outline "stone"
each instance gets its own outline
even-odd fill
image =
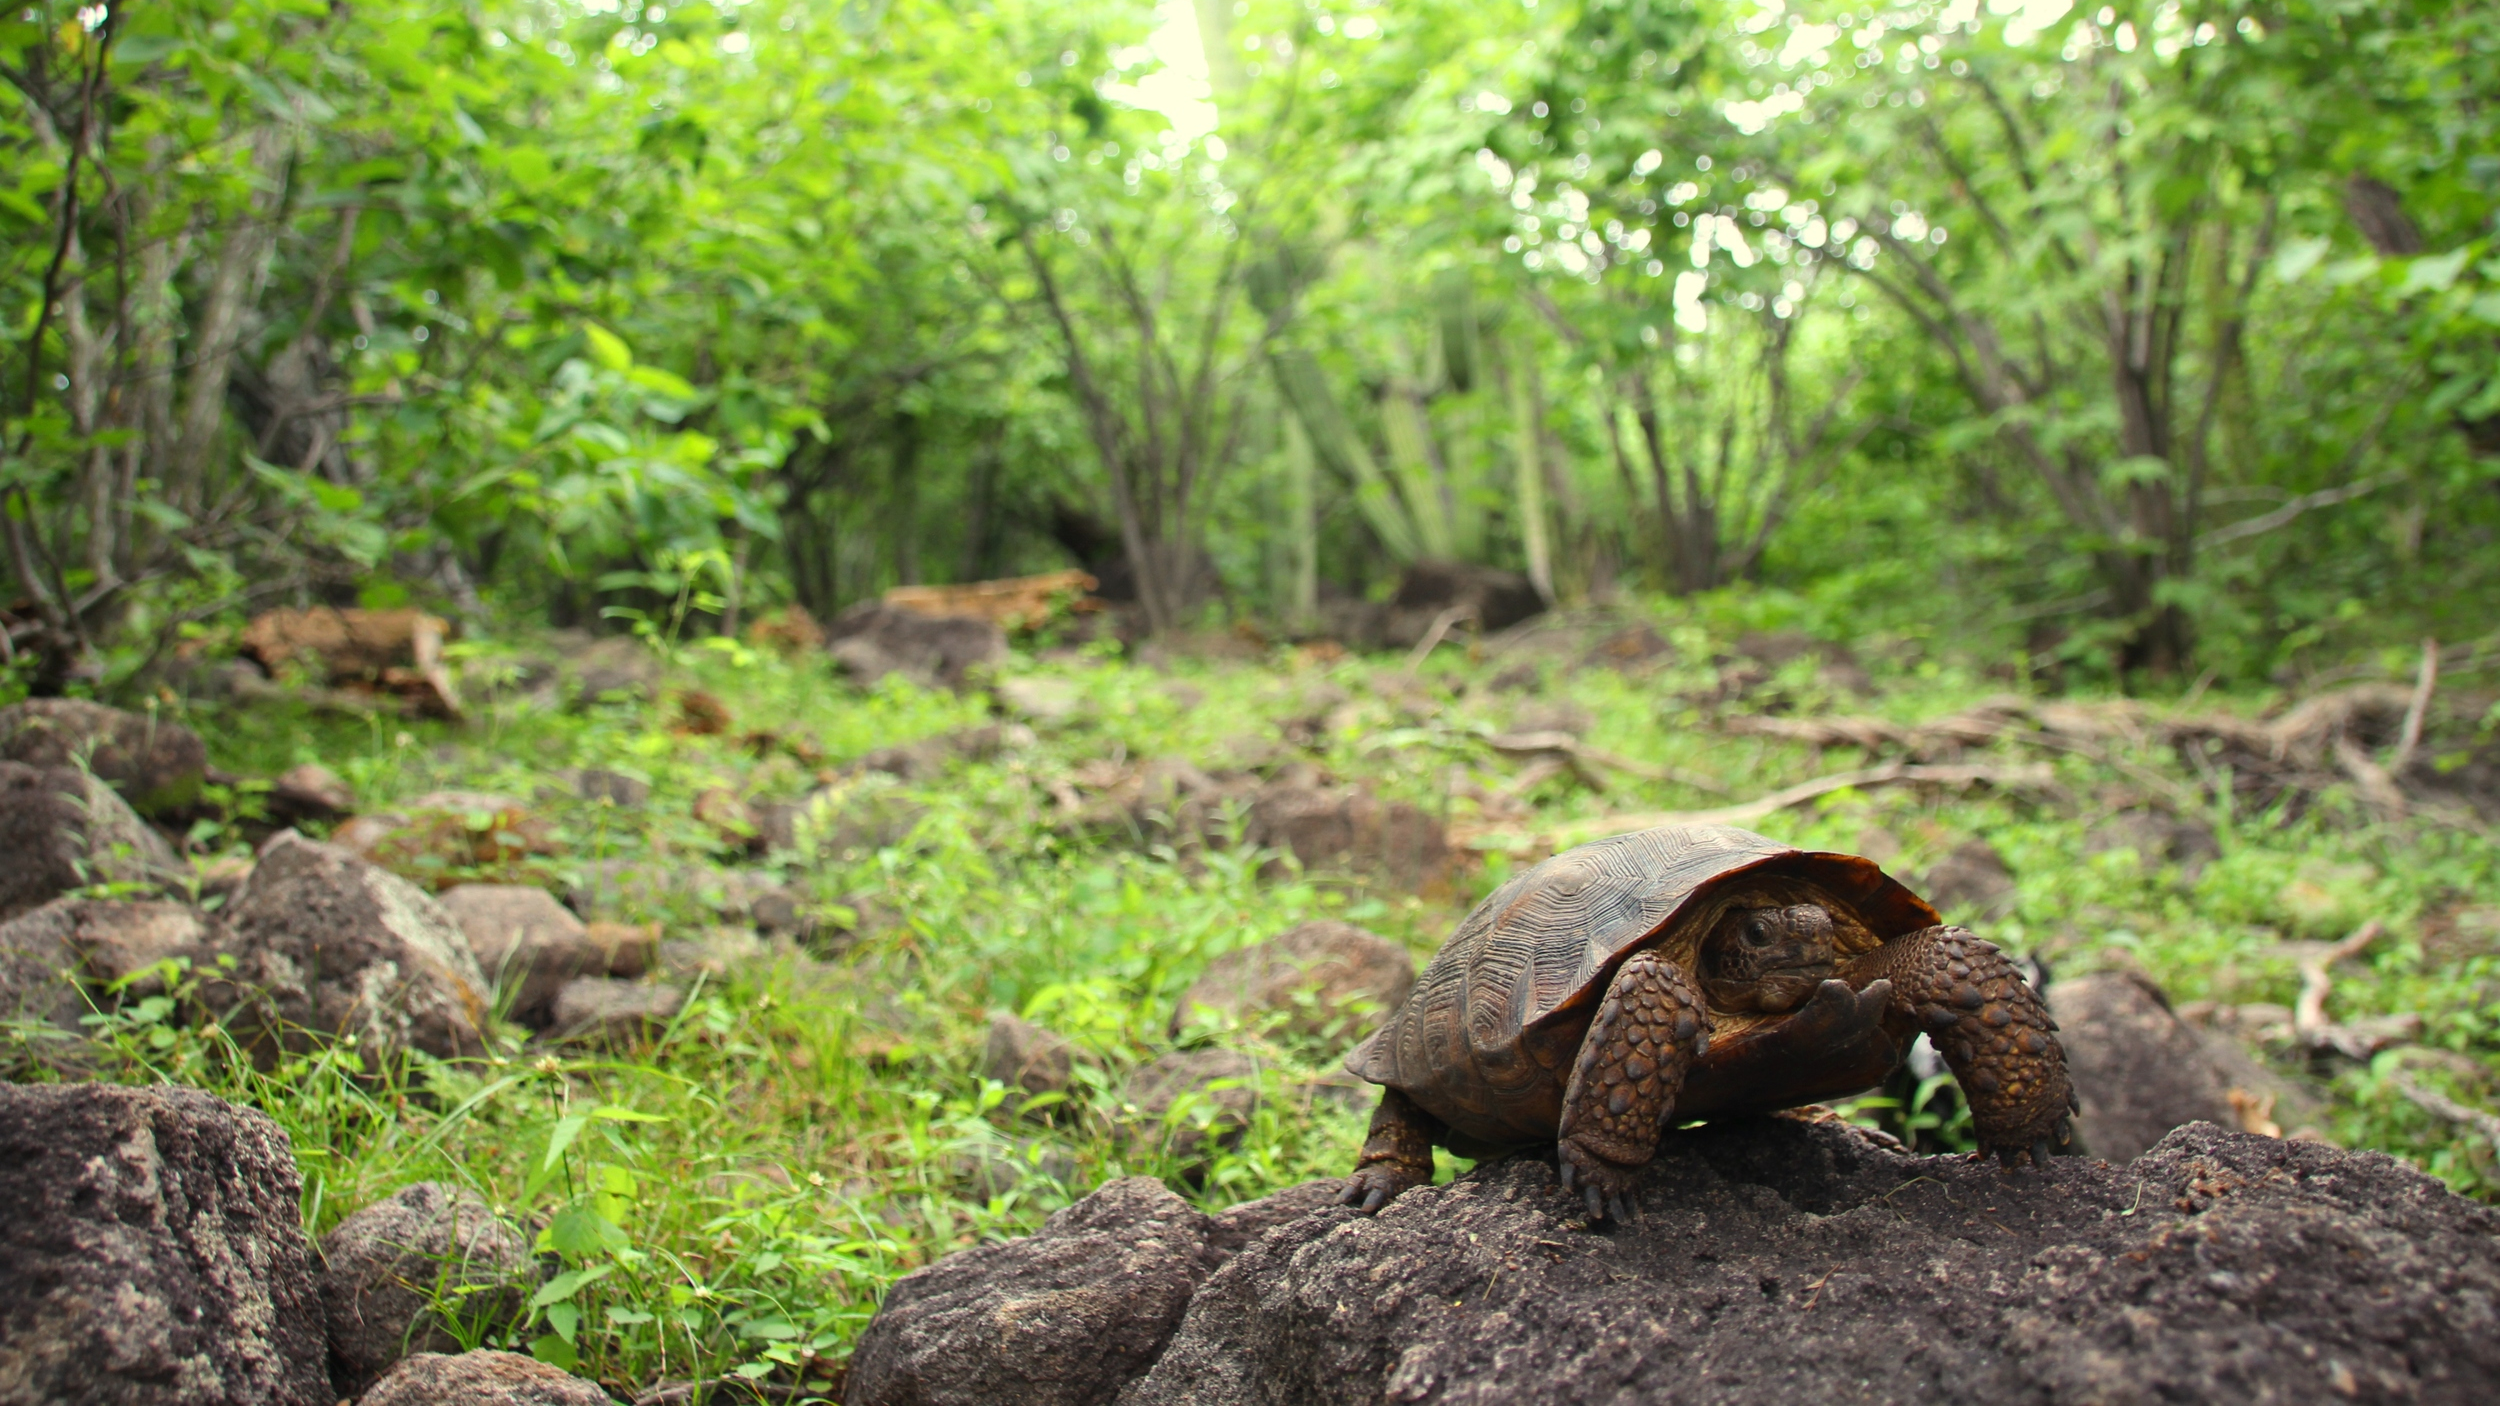
[[[196,963],[218,944],[218,923],[207,914],[181,903],[61,898],[0,925],[0,1021],[10,1022],[8,1043],[0,1044],[0,1068],[24,1058],[58,1069],[83,1066],[86,1015],[163,992],[163,982],[140,974],[168,960],[187,957]]]
[[[426,793],[394,804],[391,809],[354,817],[332,833],[332,842],[397,873],[434,881],[448,869],[508,865],[531,855],[551,855],[561,852],[550,828],[517,798],[489,792],[449,790]]]
[[[1070,1089],[1073,1077],[1075,1051],[1070,1042],[1055,1032],[1006,1012],[993,1012],[989,1019],[983,1067],[984,1076],[1025,1095],[1064,1094]]]
[[[316,678],[362,691],[391,694],[418,711],[438,717],[459,718],[462,705],[443,653],[451,629],[447,621],[414,609],[369,610],[320,606],[306,609],[283,608],[263,613],[248,624],[240,640],[241,649],[276,675],[297,662],[311,669]]]
[[[675,1018],[684,1006],[686,990],[673,984],[586,977],[565,983],[555,998],[550,1029],[562,1039],[592,1043],[631,1044],[643,1040]]]
[[[299,1048],[305,1035],[355,1036],[377,1054],[410,1047],[442,1059],[481,1054],[490,990],[461,929],[441,906],[411,883],[340,848],[309,840],[290,829],[265,843],[250,879],[225,914],[238,962],[228,981],[259,1010],[240,1014],[240,1035]],[[211,993],[213,1008],[231,1004]]]
[[[352,788],[333,771],[317,763],[304,763],[289,769],[274,781],[268,796],[269,809],[274,816],[290,822],[334,820],[355,810],[355,797]]]
[[[656,698],[663,671],[660,661],[638,640],[623,636],[597,640],[577,649],[565,663],[572,680],[571,703],[576,709],[603,702],[647,702]]]
[[[1176,1036],[1191,1023],[1226,1025],[1253,1023],[1270,1016],[1280,1017],[1283,1033],[1347,1041],[1366,1032],[1403,1002],[1416,979],[1413,958],[1401,945],[1346,922],[1315,919],[1274,937],[1218,956],[1189,988],[1171,1018],[1170,1030]]]
[[[1985,840],[1975,838],[1964,842],[1929,869],[1917,889],[1923,898],[1949,918],[1959,913],[1985,920],[2001,919],[2012,912],[2017,889],[2013,874],[1998,851]]]
[[[2500,1364],[2500,1216],[2389,1157],[2188,1125],[2123,1167],[2068,1157],[2015,1175],[1965,1158],[1904,1156],[1847,1124],[1765,1117],[1670,1133],[1639,1182],[1640,1220],[1590,1234],[1544,1160],[1522,1156],[1478,1167],[1449,1185],[1412,1189],[1372,1219],[1324,1206],[1265,1231],[1204,1282],[1153,1368],[1118,1397],[1121,1406],[1418,1401],[1465,1403],[1916,1401],[1937,1403],[2370,1400],[2465,1403],[2485,1398]],[[1142,1294],[1135,1320],[1091,1326],[1105,1337],[1160,1327],[1169,1305]],[[1119,1293],[1115,1279],[1058,1279],[1059,1294]]]
[[[956,762],[986,760],[999,754],[1009,743],[1010,728],[987,724],[873,750],[861,756],[848,770],[886,774],[912,785],[928,781],[942,775],[948,766]],[[1019,726],[1011,729],[1029,739],[1031,730]]]
[[[611,975],[615,949],[592,940],[586,926],[543,889],[526,885],[462,884],[442,892],[436,900],[462,930],[482,974],[504,994],[509,1017],[533,1028],[544,1028],[550,1020],[556,995],[566,982],[585,975]]]
[[[0,709],[0,759],[40,768],[82,767],[112,785],[138,813],[153,814],[182,808],[196,800],[207,773],[207,754],[200,736],[181,724],[80,699],[29,699]]]
[[[1559,732],[1577,738],[1585,735],[1595,723],[1594,715],[1586,708],[1569,700],[1526,702],[1513,711],[1509,730],[1514,734],[1548,732]]]
[[[2054,981],[2046,993],[2068,1060],[2069,1073],[2083,1106],[2075,1121],[2083,1153],[2115,1162],[2132,1161],[2177,1127],[2200,1120],[2227,1127],[2240,1126],[2227,1085],[2206,1055],[2204,1035],[2179,1018],[2156,986],[2128,972],[2100,972]]]
[[[17,915],[68,892],[95,883],[155,886],[177,874],[180,866],[170,846],[101,779],[72,767],[38,767],[0,760],[0,857],[0,921]]]
[[[1141,1150],[1161,1148],[1185,1159],[1205,1157],[1214,1147],[1237,1145],[1259,1103],[1258,1063],[1240,1052],[1220,1047],[1168,1053],[1134,1070],[1122,1087],[1122,1116],[1131,1144]]]
[[[1117,1180],[1050,1217],[1032,1237],[961,1251],[896,1282],[854,1349],[845,1399],[849,1406],[1080,1406],[1108,1402],[1151,1366],[1208,1272],[1207,1218],[1150,1177]]]
[[[1004,630],[991,620],[965,615],[925,615],[876,600],[855,605],[838,614],[826,629],[834,662],[854,684],[866,688],[895,673],[926,686],[942,685],[960,691],[967,687],[973,670],[991,668],[1006,662],[1007,648]]]
[[[1062,726],[1078,719],[1085,710],[1084,693],[1073,680],[1042,677],[1000,679],[993,686],[993,692],[1003,709],[1011,715],[1040,727]]]
[[[492,1350],[477,1350],[459,1354],[419,1353],[403,1359],[361,1399],[358,1406],[613,1406],[613,1399],[598,1385],[521,1354]]]
[[[1409,564],[1389,602],[1381,634],[1384,644],[1403,649],[1419,643],[1444,613],[1462,610],[1474,633],[1488,634],[1508,628],[1546,610],[1545,602],[1525,575],[1469,563],[1427,560]]]
[[[440,1307],[449,1303],[475,1330],[499,1329],[519,1316],[536,1275],[527,1239],[497,1218],[474,1191],[421,1181],[350,1215],[322,1239],[320,1288],[328,1329],[331,1380],[338,1396],[356,1397],[391,1366],[413,1352],[457,1353],[458,1342]]]
[[[612,805],[621,809],[640,809],[648,802],[652,788],[647,781],[615,771],[597,768],[584,768],[574,775],[575,794],[583,801]]]
[[[269,1118],[189,1088],[0,1084],[0,1399],[12,1403],[120,1403],[135,1406],[331,1406],[321,1300],[301,1222],[301,1186],[285,1133]]]
[[[2116,813],[2092,827],[2086,835],[2082,852],[2092,855],[2121,850],[2132,851],[2143,870],[2149,872],[2176,865],[2183,880],[2193,881],[2208,863],[2220,856],[2218,836],[2209,825],[2148,809],[2134,809]]]
[[[1377,873],[1402,889],[1421,889],[1443,875],[1451,857],[1444,828],[1435,817],[1406,802],[1385,802],[1357,788],[1329,788],[1279,781],[1260,790],[1251,806],[1252,842],[1289,851],[1306,869],[1349,869]]]

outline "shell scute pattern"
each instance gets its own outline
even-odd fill
[[[1934,912],[1863,858],[1806,853],[1732,826],[1678,826],[1614,836],[1557,855],[1506,882],[1468,916],[1430,963],[1404,1006],[1345,1062],[1350,1071],[1367,1080],[1402,1089],[1437,1116],[1493,1134],[1549,1128],[1574,1051],[1559,1051],[1560,1067],[1541,1061],[1530,1035],[1542,1025],[1586,1019],[1618,965],[1726,881],[1770,866],[1809,874],[1854,906],[1882,938],[1935,923]],[[1689,962],[1691,951],[1661,949],[1662,956]]]

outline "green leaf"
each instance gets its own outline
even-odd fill
[[[560,1273],[535,1293],[528,1306],[534,1309],[542,1309],[569,1301],[580,1289],[613,1273],[616,1267],[610,1263]]]
[[[582,329],[592,360],[604,369],[616,372],[627,371],[633,364],[633,356],[626,342],[615,334],[595,323],[583,323]]]

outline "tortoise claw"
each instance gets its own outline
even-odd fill
[[[2070,1146],[2074,1140],[2074,1133],[2071,1118],[2060,1118],[2055,1127],[2058,1146]]]
[[[1559,1160],[1559,1178],[1561,1189],[1567,1194],[1575,1190],[1576,1174],[1576,1167],[1567,1157]]]
[[[1584,1201],[1591,1221],[1605,1219],[1605,1208],[1601,1193],[1596,1185],[1591,1184],[1583,1188]]]
[[[2066,1098],[2071,1113],[2080,1114],[2081,1110],[2079,1095],[2077,1091],[2070,1087]]]
[[[1367,1215],[1375,1213],[1386,1203],[1388,1196],[1385,1188],[1374,1186],[1366,1194],[1359,1208],[1362,1213]]]
[[[1637,1211],[1628,1196],[1619,1194],[1609,1199],[1607,1203],[1607,1214],[1609,1219],[1623,1225],[1631,1224],[1638,1219]]]
[[[2052,1149],[2050,1141],[2045,1137],[2034,1140],[2030,1148],[2030,1154],[2035,1168],[2045,1169],[2049,1165]]]

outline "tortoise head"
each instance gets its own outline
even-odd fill
[[[1712,1005],[1721,1010],[1775,1013],[1793,1010],[1813,994],[1821,982],[1836,975],[1843,954],[1839,929],[1831,912],[1820,904],[1801,903],[1782,906],[1734,907],[1723,914],[1701,945],[1698,974]]]

